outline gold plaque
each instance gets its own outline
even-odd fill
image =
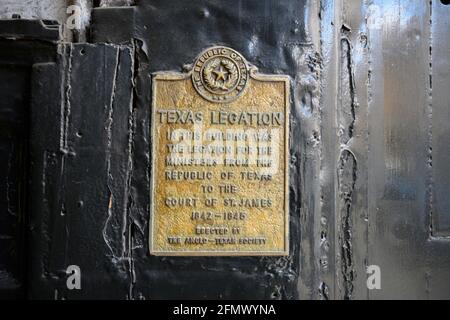
[[[254,256],[287,255],[289,251],[288,177],[289,133],[289,77],[282,75],[265,75],[257,73],[256,68],[249,65],[241,54],[231,48],[216,46],[206,50],[199,55],[189,73],[157,72],[152,76],[152,141],[150,243],[150,253],[156,255],[209,256]]]

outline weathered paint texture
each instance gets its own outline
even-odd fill
[[[14,51],[0,50],[0,76],[9,82],[7,99],[0,104],[2,177],[0,191],[2,248],[25,248],[23,237],[20,246],[15,239],[20,232],[28,236],[28,248],[17,255],[1,250],[0,293],[9,287],[35,298],[57,299],[102,298],[133,299],[179,298],[328,299],[450,298],[450,253],[448,196],[448,105],[448,10],[439,0],[427,1],[274,0],[208,1],[93,1],[89,32],[73,38],[81,44],[58,40],[51,28],[34,28],[38,34],[30,37],[29,21],[22,21],[21,33],[12,36],[11,24],[0,24],[0,45]],[[290,255],[286,257],[160,257],[148,255],[150,193],[150,132],[151,72],[163,70],[185,71],[200,51],[216,43],[237,49],[263,73],[288,74],[291,82],[290,179]],[[82,291],[66,289],[66,268],[73,263],[81,267]],[[381,290],[368,290],[366,266],[377,265],[381,268]],[[28,288],[23,290],[24,274],[15,272],[27,256]],[[32,165],[26,178],[18,171],[29,156]],[[21,198],[25,181],[29,181],[29,204]],[[12,110],[11,101],[22,107]],[[0,13],[9,12],[0,4]]]
[[[13,15],[18,16],[24,19],[51,20],[56,20],[63,24],[66,15],[67,1],[65,0],[0,0],[0,19],[9,19],[13,18]]]

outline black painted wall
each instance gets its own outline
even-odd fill
[[[150,120],[151,72],[163,70],[183,70],[185,64],[192,63],[198,53],[212,44],[223,44],[239,51],[263,72],[295,75],[301,48],[308,45],[304,29],[304,5],[298,2],[275,1],[161,1],[143,2],[132,8],[94,9],[90,44],[69,44],[60,46],[58,63],[50,65],[35,65],[33,87],[32,156],[33,162],[32,183],[32,229],[30,247],[30,298],[97,298],[138,299],[181,298],[291,299],[298,298],[299,252],[299,202],[291,203],[291,254],[286,257],[150,257],[148,246],[150,147]],[[82,290],[67,290],[65,269],[70,265],[77,265],[81,268]],[[299,174],[294,161],[292,167],[294,179],[290,189],[294,200],[299,192],[295,177]]]
[[[28,228],[30,207],[29,202],[30,151],[31,95],[31,87],[34,80],[32,70],[34,64],[45,63],[50,63],[56,59],[56,46],[52,39],[56,41],[59,33],[50,26],[46,30],[40,23],[15,21],[14,22],[0,21],[0,77],[1,81],[0,90],[0,187],[0,298],[20,298],[26,296],[28,254],[27,250]],[[25,34],[27,39],[10,39],[12,34],[20,34],[19,38]]]
[[[93,10],[86,42],[74,43],[63,37],[48,21],[0,20],[0,181],[0,295],[50,299],[148,299],[169,298],[331,299],[448,298],[450,278],[449,236],[444,223],[449,215],[441,196],[448,194],[447,164],[448,150],[443,142],[449,134],[447,104],[448,64],[446,34],[448,7],[437,1],[390,0],[373,2],[346,0],[297,1],[253,0],[139,0],[133,7],[125,0],[122,7],[98,7]],[[198,53],[216,43],[237,49],[263,73],[287,74],[291,77],[290,188],[290,255],[286,257],[153,257],[148,253],[148,228],[150,199],[150,118],[151,72],[165,70],[186,71]],[[81,290],[68,290],[66,268],[72,264],[81,267]],[[371,265],[381,267],[382,289],[368,290],[366,268]]]

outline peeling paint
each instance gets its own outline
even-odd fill
[[[353,281],[356,277],[354,269],[353,252],[353,246],[352,242],[353,234],[353,224],[354,214],[352,206],[354,200],[353,195],[355,187],[355,183],[357,178],[357,162],[353,155],[349,151],[344,150],[341,155],[338,167],[338,181],[340,218],[339,238],[341,262],[341,270],[343,277],[343,282],[342,286],[344,291],[344,299],[351,299],[353,291]]]

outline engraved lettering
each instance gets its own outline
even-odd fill
[[[216,45],[200,53],[189,73],[159,72],[152,75],[152,84],[151,151],[150,177],[151,181],[150,210],[150,253],[157,255],[288,255],[288,216],[289,102],[289,77],[280,75],[261,75],[245,59],[241,54],[230,48]]]

